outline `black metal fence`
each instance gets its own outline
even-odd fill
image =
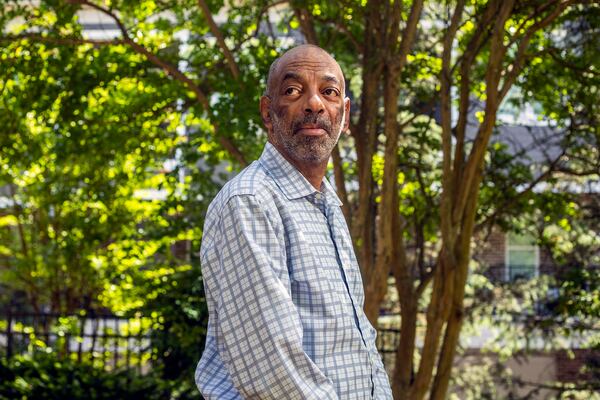
[[[109,314],[99,314],[91,312],[82,312],[70,315],[47,313],[34,313],[9,310],[0,313],[0,354],[9,358],[14,355],[37,351],[55,351],[59,356],[79,361],[89,361],[95,366],[111,370],[120,369],[137,369],[140,374],[145,371],[152,357],[151,332],[157,322],[155,318],[136,315],[126,317]]]
[[[400,329],[392,328],[383,328],[378,330],[376,342],[376,346],[380,354],[381,354],[384,365],[387,368],[394,365],[395,361],[396,352],[399,345],[400,333]]]
[[[9,358],[14,355],[50,349],[63,357],[67,357],[80,362],[88,361],[97,366],[109,369],[137,369],[140,374],[144,371],[152,357],[151,334],[153,326],[157,322],[155,318],[138,315],[131,317],[126,317],[109,314],[84,313],[72,314],[37,313],[4,311],[0,313],[0,355]],[[392,365],[398,345],[400,329],[379,329],[376,343],[385,365]]]

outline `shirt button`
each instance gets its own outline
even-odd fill
[[[316,193],[316,198],[317,200],[321,200],[321,193]]]

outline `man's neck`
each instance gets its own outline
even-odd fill
[[[321,185],[327,169],[328,159],[321,162],[311,163],[300,163],[288,156],[274,145],[278,152],[293,166],[299,171],[316,190],[321,191]]]
[[[312,165],[306,166],[306,165],[301,168],[297,165],[292,162],[292,163],[308,181],[316,190],[321,191],[321,187],[323,179],[324,178],[327,166],[327,161],[325,161],[323,165]]]

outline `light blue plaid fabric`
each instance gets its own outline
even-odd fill
[[[224,186],[208,208],[201,251],[202,270],[209,314],[208,330],[205,348],[195,374],[196,384],[206,399],[342,399],[392,399],[388,378],[375,345],[376,332],[363,312],[364,294],[360,273],[339,200],[330,184],[324,179],[321,191],[316,191],[297,169],[287,162],[271,144],[267,143],[262,156]]]

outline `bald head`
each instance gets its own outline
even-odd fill
[[[272,96],[274,92],[274,88],[278,82],[277,81],[281,72],[282,67],[285,67],[290,61],[293,65],[299,62],[306,62],[310,63],[314,61],[329,62],[333,64],[342,81],[341,85],[343,89],[345,85],[344,78],[341,68],[334,58],[327,52],[323,49],[315,45],[309,44],[302,44],[289,50],[273,61],[270,67],[267,79],[267,85],[265,93],[266,96]]]

